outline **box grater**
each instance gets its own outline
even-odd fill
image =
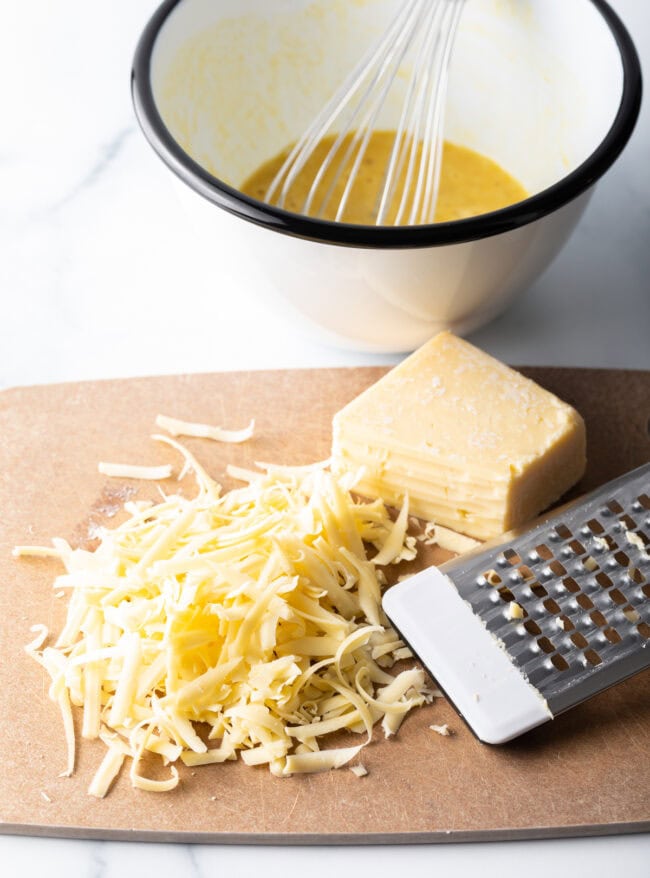
[[[649,463],[609,483],[582,498],[538,519],[527,530],[512,532],[436,568],[429,568],[388,589],[382,603],[390,620],[441,687],[482,742],[501,744],[551,719],[593,695],[650,666],[650,467]]]

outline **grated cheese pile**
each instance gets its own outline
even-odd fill
[[[415,538],[407,536],[408,502],[393,523],[381,501],[357,502],[350,493],[355,480],[332,475],[323,464],[299,468],[260,465],[262,472],[229,470],[247,484],[225,494],[190,453],[172,439],[157,436],[183,454],[199,485],[196,496],[165,495],[156,505],[141,501],[124,505],[130,517],[117,528],[103,530],[95,552],[72,548],[62,539],[53,540],[54,548],[18,547],[15,554],[56,555],[67,571],[54,579],[53,588],[71,590],[67,621],[53,647],[43,625],[28,650],[51,676],[50,697],[60,705],[68,744],[67,775],[75,769],[75,742],[72,705],[83,708],[82,737],[101,738],[108,748],[88,793],[104,797],[127,757],[131,757],[130,775],[133,786],[150,791],[171,790],[179,783],[178,760],[190,767],[240,758],[248,765],[266,765],[277,777],[336,768],[350,762],[371,739],[374,725],[381,720],[385,736],[394,735],[408,711],[430,699],[422,669],[413,667],[392,675],[387,669],[411,653],[388,626],[380,606],[383,566],[415,557]],[[366,736],[360,745],[321,749],[323,737],[343,729]],[[144,755],[155,753],[166,767],[162,779],[145,770]]]

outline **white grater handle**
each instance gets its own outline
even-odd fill
[[[451,579],[435,568],[431,567],[390,588],[383,597],[383,607],[389,618],[450,699],[480,740],[492,744],[502,744],[553,718],[545,700],[513,664],[497,639],[485,628],[484,624],[458,592]]]

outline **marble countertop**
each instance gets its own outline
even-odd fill
[[[340,350],[319,344],[275,311],[259,290],[243,287],[236,276],[220,272],[214,255],[197,246],[168,182],[168,172],[150,150],[135,123],[128,90],[131,56],[141,29],[156,6],[155,0],[124,0],[100,6],[80,0],[4,4],[0,37],[0,77],[4,110],[0,151],[0,286],[3,304],[0,325],[0,387],[123,376],[254,368],[352,365],[396,362],[397,357]],[[625,152],[600,184],[573,238],[548,271],[502,316],[470,337],[472,342],[513,364],[650,368],[650,173],[650,112],[646,100],[637,128]],[[24,838],[0,835],[0,856],[4,874],[86,875],[95,878],[127,877],[146,871],[204,877],[226,869],[230,875],[248,875],[263,862],[266,878],[304,869],[314,878],[336,872],[344,877],[365,870],[380,878],[404,869],[415,878],[434,873],[473,875],[478,862],[485,878],[525,866],[529,878],[551,874],[607,874],[623,868],[626,878],[648,875],[649,836],[485,844],[371,848],[277,848],[146,844]],[[632,33],[644,64],[650,61],[650,8],[644,0],[611,0]]]

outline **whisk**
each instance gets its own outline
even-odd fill
[[[442,157],[443,127],[449,65],[455,36],[465,0],[406,0],[377,44],[370,49],[292,148],[266,193],[266,201],[284,207],[294,182],[309,163],[313,164],[317,146],[334,130],[332,142],[316,169],[301,212],[319,218],[334,195],[342,190],[333,216],[336,221],[345,221],[345,212],[381,113],[402,69],[408,64],[409,69],[399,121],[371,214],[375,225],[421,224],[433,222],[438,195]]]

